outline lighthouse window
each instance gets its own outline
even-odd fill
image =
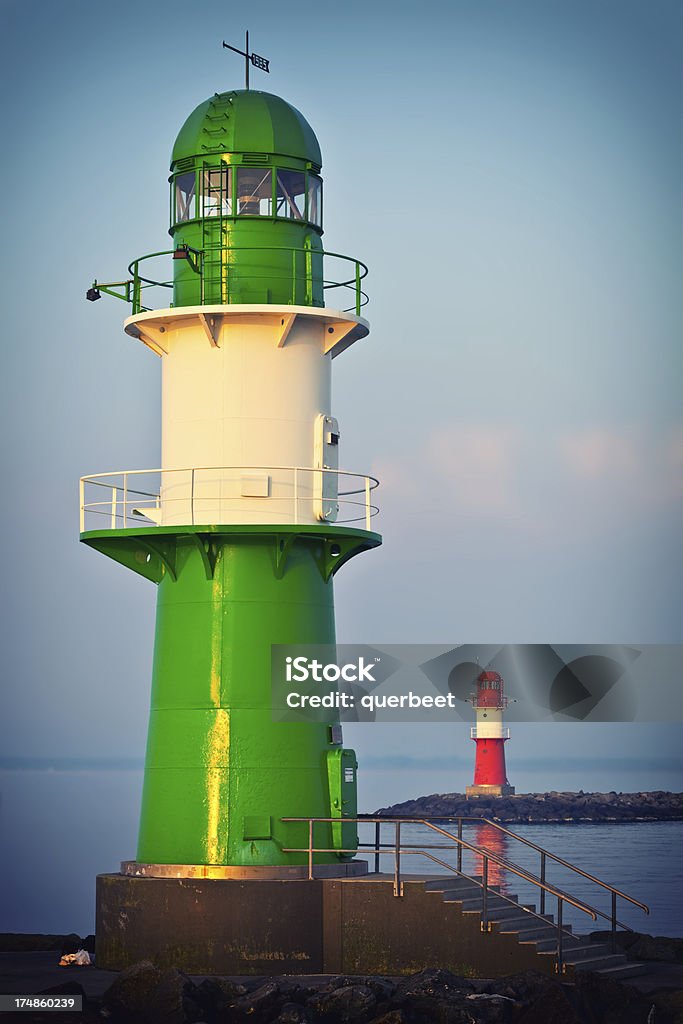
[[[238,167],[237,172],[237,186],[238,214],[272,216],[272,171],[268,169]]]
[[[196,177],[194,171],[178,175],[175,179],[175,206],[176,212],[175,221],[180,222],[193,218],[195,214]]]
[[[278,170],[276,174],[276,216],[290,219],[303,220],[305,216],[305,203],[306,199],[305,180],[305,174],[301,172],[282,170]]]
[[[202,183],[202,216],[206,217],[213,216],[230,216],[232,212],[231,204],[232,196],[230,167],[225,166],[214,168],[204,169]]]
[[[308,185],[308,220],[318,227],[322,226],[322,180],[313,174],[309,174]]]

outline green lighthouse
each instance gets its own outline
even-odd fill
[[[137,858],[123,865],[123,873],[137,878],[305,878],[306,854],[284,852],[307,844],[306,825],[282,822],[283,817],[332,818],[316,835],[318,872],[349,874],[356,841],[356,798],[356,754],[343,746],[339,721],[282,723],[272,720],[270,675],[272,644],[334,644],[333,574],[351,557],[382,543],[372,528],[374,477],[339,469],[340,433],[331,402],[331,361],[369,331],[359,312],[366,299],[360,285],[367,268],[357,260],[323,252],[322,158],[316,136],[301,113],[279,97],[260,91],[238,90],[214,95],[190,113],[174,144],[170,171],[170,230],[172,249],[132,260],[127,281],[93,285],[87,296],[94,300],[104,291],[130,301],[133,309],[123,328],[160,358],[162,379],[162,467],[85,476],[81,482],[81,541],[157,584],[157,609],[150,716]]]

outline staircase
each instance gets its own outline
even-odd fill
[[[539,957],[554,962],[558,956],[558,928],[552,914],[538,914],[534,904],[519,904],[518,896],[500,896],[500,886],[489,884],[486,916],[490,930],[515,936],[519,944],[534,949]],[[623,953],[612,953],[609,943],[592,943],[587,937],[573,934],[571,925],[562,925],[562,963],[567,974],[571,975],[578,971],[592,971],[604,977],[620,980],[647,972],[647,965],[628,961]],[[465,915],[475,915],[482,919],[483,909],[482,876],[442,877],[424,882],[427,891],[441,897],[446,904],[453,904]]]

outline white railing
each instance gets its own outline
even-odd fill
[[[470,732],[471,739],[510,739],[510,731],[509,727],[499,727],[497,732],[491,732],[496,727],[493,724],[480,727],[478,732],[478,726],[471,727]]]
[[[240,523],[265,524],[363,523],[368,531],[379,508],[372,501],[372,493],[380,483],[372,476],[325,468],[269,466],[197,467],[109,472],[85,476],[80,479],[80,532],[97,529],[118,529],[147,526],[234,524]]]

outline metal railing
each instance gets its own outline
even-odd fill
[[[357,818],[341,818],[344,823],[375,824],[375,834],[373,843],[359,843],[355,849],[322,848],[314,846],[314,827],[316,823],[339,822],[340,818],[283,818],[282,822],[306,822],[308,826],[308,846],[304,848],[283,848],[284,853],[307,853],[308,879],[314,879],[314,853],[355,853],[359,850],[368,850],[374,854],[374,871],[379,874],[381,855],[393,856],[394,896],[403,897],[401,858],[405,856],[420,856],[473,883],[481,889],[481,931],[489,933],[491,929],[489,900],[492,895],[517,909],[521,913],[550,926],[545,910],[547,894],[557,899],[556,931],[557,935],[556,968],[559,974],[564,972],[564,940],[577,938],[564,926],[563,911],[566,904],[587,915],[594,921],[601,917],[611,922],[611,949],[615,953],[617,925],[627,931],[634,930],[619,921],[616,915],[617,897],[624,899],[649,914],[648,906],[573,864],[488,819],[474,816],[440,817],[436,821],[457,821],[457,835],[424,818],[362,816]],[[470,843],[462,838],[462,826],[464,821],[492,827],[540,853],[541,857],[541,873],[538,877],[523,867],[485,847]],[[547,857],[611,892],[612,906],[610,915],[548,882],[546,878],[546,861]],[[492,864],[534,886],[539,892],[539,912],[523,906],[489,884],[489,868]],[[414,845],[401,842],[401,827],[405,824],[419,824],[450,841],[446,844]],[[482,880],[463,871],[462,861],[463,849],[482,859]],[[457,867],[434,855],[431,850],[457,850]],[[383,824],[393,826],[393,842],[381,843],[381,828]]]
[[[95,280],[90,290],[97,299],[101,291],[131,303],[133,315],[160,307],[148,304],[148,289],[174,289],[174,280],[169,274],[154,278],[147,271],[140,273],[140,264],[165,257],[185,259],[199,280],[199,304],[227,304],[246,301],[240,293],[243,288],[260,287],[259,282],[271,282],[275,288],[288,288],[287,303],[313,306],[316,289],[329,292],[337,289],[353,293],[353,304],[342,310],[358,315],[370,299],[360,284],[368,274],[368,268],[362,261],[339,253],[288,246],[224,246],[216,245],[200,250],[187,246],[147,254],[132,261],[128,267],[130,278],[125,281],[102,283]],[[325,261],[341,261],[352,268],[342,273],[339,280],[324,275]],[[241,263],[239,257],[248,253],[251,260],[256,254],[265,261],[261,270]],[[291,261],[289,266],[268,267],[268,254],[275,254],[275,259]],[[164,296],[160,305],[172,305]],[[318,272],[316,256],[322,261]],[[188,286],[187,279],[179,287]]]
[[[207,525],[212,523],[239,522],[239,516],[256,512],[261,522],[302,524],[320,522],[347,524],[360,522],[370,531],[372,519],[380,510],[372,500],[372,493],[380,483],[372,476],[340,470],[282,466],[245,466],[239,467],[189,467],[185,468],[119,471],[83,476],[79,483],[80,533],[88,529],[121,529],[146,525]],[[261,474],[255,479],[261,494],[244,494],[245,481],[250,490],[255,480],[248,474]]]
[[[470,737],[473,739],[510,739],[510,731],[509,727],[502,727],[495,735],[490,731],[492,726],[488,725],[483,727],[473,726],[470,729]]]

